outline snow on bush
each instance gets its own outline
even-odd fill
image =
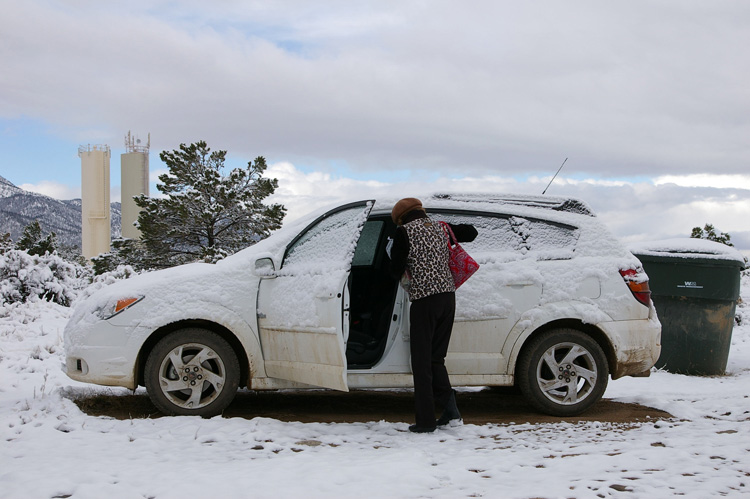
[[[750,324],[750,300],[747,299],[747,296],[740,296],[740,297],[737,303],[735,322],[737,326],[741,326]],[[741,275],[741,290],[750,289],[750,268],[743,271]]]
[[[118,266],[116,270],[95,276],[91,268],[67,261],[56,254],[32,255],[23,250],[10,249],[0,253],[0,307],[7,312],[12,305],[43,300],[67,306],[79,297],[85,298],[97,290],[118,280],[126,279],[136,274],[131,266]]]
[[[87,284],[85,268],[64,260],[55,254],[31,255],[22,250],[9,250],[0,255],[0,304],[32,301],[42,299],[67,306],[75,299],[79,291]]]
[[[130,265],[118,265],[116,269],[99,275],[95,275],[86,281],[86,286],[78,296],[79,301],[80,300],[86,299],[100,289],[121,280],[127,279],[138,274]]]

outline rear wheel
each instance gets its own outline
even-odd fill
[[[606,388],[609,374],[608,362],[600,346],[589,336],[579,331],[571,329],[559,329],[549,331],[536,338],[524,350],[519,362],[517,373],[519,387],[530,404],[541,412],[557,416],[570,416],[579,414],[587,409],[601,398]]]
[[[157,343],[147,358],[144,374],[145,383],[149,396],[156,407],[162,412],[169,415],[194,415],[209,417],[220,414],[232,401],[238,388],[240,371],[238,359],[230,345],[217,334],[203,329],[191,328],[176,331],[165,337]]]

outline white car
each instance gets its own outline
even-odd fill
[[[144,384],[154,404],[165,414],[210,416],[222,413],[241,386],[254,390],[324,387],[344,391],[363,388],[403,388],[412,386],[409,349],[409,298],[398,281],[389,276],[385,244],[396,228],[389,216],[394,200],[354,202],[295,222],[260,242],[216,264],[194,264],[147,273],[103,288],[77,306],[65,330],[66,372],[73,380],[132,389]],[[570,198],[461,195],[423,197],[424,206],[435,219],[475,225],[479,236],[463,246],[482,267],[456,293],[456,318],[446,363],[453,386],[519,386],[531,405],[540,411],[559,416],[579,414],[601,398],[610,377],[647,375],[659,356],[661,327],[651,302],[648,281],[638,260],[610,234],[584,203]]]

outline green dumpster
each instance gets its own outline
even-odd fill
[[[709,240],[691,239],[673,239],[640,244],[631,248],[632,253],[641,261],[648,276],[653,302],[662,326],[662,350],[655,366],[674,373],[697,375],[722,375],[725,371],[729,352],[737,302],[740,292],[740,274],[745,265],[744,258],[739,252],[728,246]]]

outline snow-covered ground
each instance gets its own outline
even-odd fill
[[[0,498],[36,498],[309,497],[577,497],[733,497],[750,494],[750,276],[744,276],[742,286],[743,303],[737,310],[744,320],[734,330],[726,377],[696,377],[657,372],[649,378],[627,378],[610,382],[605,398],[651,406],[671,413],[675,419],[624,425],[604,423],[508,424],[465,425],[424,435],[406,433],[407,423],[294,423],[268,419],[216,418],[208,420],[192,417],[120,420],[85,415],[70,398],[86,394],[127,392],[75,383],[62,373],[62,332],[71,309],[44,302],[0,307]]]

